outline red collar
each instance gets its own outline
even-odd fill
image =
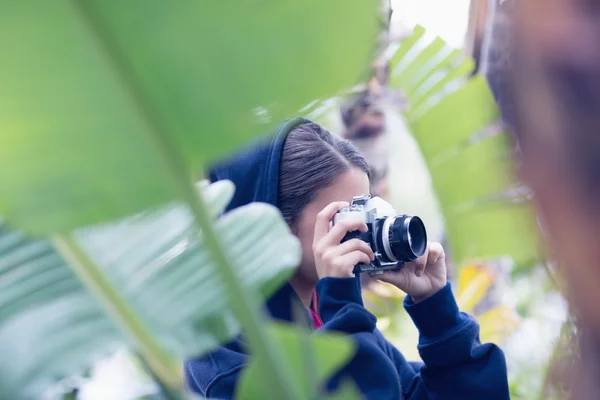
[[[311,313],[316,329],[320,328],[323,324],[322,320],[320,318],[318,310],[319,310],[319,298],[317,293],[315,289],[313,292],[310,308],[309,309]]]
[[[313,318],[315,326],[316,329],[320,328],[323,324],[319,316],[311,309],[310,310],[311,314]]]

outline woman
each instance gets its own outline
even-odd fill
[[[447,279],[443,248],[439,244],[431,242],[425,255],[398,272],[388,272],[380,277],[409,294],[404,305],[420,332],[419,348],[424,364],[407,362],[401,353],[388,342],[376,328],[376,318],[363,307],[359,281],[352,274],[353,266],[360,262],[368,263],[375,257],[368,245],[360,240],[339,243],[348,231],[368,229],[362,222],[346,222],[332,226],[330,222],[336,212],[356,196],[369,193],[369,169],[363,158],[349,142],[334,136],[320,126],[302,118],[297,118],[283,124],[272,141],[255,146],[211,171],[211,180],[231,179],[238,188],[229,209],[256,201],[276,205],[302,245],[302,261],[295,274],[266,304],[272,318],[292,321],[291,303],[299,298],[313,318],[315,329],[339,331],[351,336],[357,342],[357,352],[353,360],[328,383],[328,389],[334,389],[343,378],[351,377],[367,399],[505,399],[509,397],[505,361],[502,351],[493,344],[480,344],[478,337],[479,327],[473,318],[459,312]],[[233,397],[236,382],[247,359],[240,341],[236,340],[199,359],[186,362],[186,374],[190,388],[204,396],[227,399]]]

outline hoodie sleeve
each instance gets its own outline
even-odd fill
[[[419,351],[424,363],[409,363],[395,347],[391,345],[375,327],[376,318],[363,307],[358,279],[325,278],[316,285],[320,298],[320,311],[324,324],[319,330],[337,330],[352,336],[358,348],[355,358],[330,382],[329,389],[334,389],[344,377],[351,377],[357,384],[367,399],[398,399],[403,397],[408,400],[427,399],[509,399],[506,362],[503,353],[497,346],[490,344],[481,344],[479,340],[479,326],[473,318],[459,311],[449,283],[442,290],[423,302],[415,304],[408,297],[404,306],[420,332]]]
[[[225,400],[229,400],[233,399],[238,378],[249,361],[247,355],[231,347],[236,345],[235,341],[227,345],[217,348],[215,351],[200,358],[187,360],[184,365],[185,381],[186,387],[192,391],[206,398],[215,398]]]

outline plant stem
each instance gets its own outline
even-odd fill
[[[76,242],[72,235],[57,235],[52,238],[55,247],[66,260],[68,265],[81,281],[90,291],[106,310],[112,320],[116,322],[134,344],[155,373],[169,388],[179,391],[183,389],[183,379],[181,369],[182,362],[175,360],[152,336],[151,331],[131,308],[102,270],[89,258]]]
[[[148,138],[152,141],[158,156],[172,178],[172,184],[190,208],[197,224],[202,230],[204,240],[210,249],[217,268],[217,272],[225,284],[231,307],[244,329],[253,354],[261,360],[265,375],[272,378],[272,398],[284,400],[294,398],[290,389],[293,381],[291,373],[283,361],[282,353],[274,342],[270,340],[264,328],[264,319],[261,311],[259,298],[256,292],[245,287],[240,277],[236,274],[235,267],[229,258],[219,239],[210,216],[202,199],[190,178],[190,173],[180,152],[170,135],[168,130],[150,101],[137,81],[137,77],[105,23],[94,11],[92,2],[78,1],[74,3],[96,37],[107,58],[115,69],[115,73],[131,97],[134,105],[148,126]]]
[[[140,364],[140,368],[154,380],[159,388],[158,391],[157,397],[162,400],[189,400],[192,398],[183,393],[179,390],[174,390],[166,386],[156,374],[150,366],[149,364],[140,353],[135,353],[136,359]]]
[[[231,307],[244,328],[253,353],[262,359],[265,376],[272,377],[273,398],[280,399],[289,399],[293,398],[291,390],[291,375],[281,356],[281,352],[273,341],[269,340],[263,324],[264,320],[256,292],[245,288],[233,265],[225,251],[214,228],[209,214],[202,199],[196,194],[203,189],[195,188],[188,184],[187,188],[186,199],[202,231],[204,239],[211,250],[219,273],[227,286]]]

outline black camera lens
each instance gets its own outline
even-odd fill
[[[425,253],[427,245],[427,236],[425,227],[422,221],[419,217],[406,215],[401,215],[393,217],[387,217],[383,223],[378,242],[381,243],[387,259],[392,262],[409,261],[414,261]]]

